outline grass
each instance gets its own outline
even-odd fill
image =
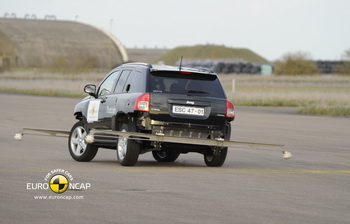
[[[236,105],[246,106],[297,107],[299,113],[332,116],[350,116],[350,77],[342,76],[282,76],[266,76],[244,75],[219,75],[228,96]],[[0,74],[0,92],[15,93],[23,94],[81,98],[87,95],[83,91],[83,87],[87,84],[98,84],[106,74],[100,73],[74,74],[59,74],[14,72],[16,73],[6,73]],[[232,95],[232,79],[235,79],[235,91]]]
[[[306,103],[303,107],[299,108],[297,112],[304,114],[325,115],[330,116],[350,116],[350,105],[349,103],[344,105],[337,102],[331,101],[327,102],[316,103],[314,102]]]
[[[298,112],[305,114],[325,115],[330,116],[350,116],[350,77],[325,76],[307,77],[286,77],[240,76],[225,76],[221,75],[226,91],[231,99],[236,105],[249,106],[265,106],[298,107]],[[235,79],[236,85],[234,94],[232,94],[232,79]]]
[[[182,55],[184,59],[199,58],[204,59],[208,58],[215,59],[215,58],[222,59],[226,58],[229,59],[242,59],[248,61],[260,63],[270,63],[266,59],[248,49],[242,48],[231,48],[223,46],[215,45],[198,45],[194,46],[188,46],[178,47],[174,49],[169,51],[156,60],[155,59],[155,63],[162,60],[165,64],[174,65],[179,60]]]
[[[76,93],[68,92],[49,90],[35,90],[25,89],[21,90],[19,89],[14,89],[0,88],[0,92],[7,93],[11,93],[29,95],[45,96],[60,97],[78,98],[82,98],[88,95],[87,94],[81,93],[82,94]]]
[[[99,82],[100,81],[107,75],[109,71],[90,72],[82,73],[54,73],[45,71],[35,70],[24,71],[22,70],[17,70],[13,72],[10,72],[0,73],[0,80],[4,80],[8,79],[15,80],[13,79],[20,80],[59,80],[74,81],[78,80],[95,81]]]

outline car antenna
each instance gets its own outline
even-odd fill
[[[181,56],[180,60],[179,69],[180,73],[181,71],[182,64],[183,56]]]

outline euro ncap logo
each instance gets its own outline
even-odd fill
[[[83,183],[75,182],[71,173],[64,169],[54,169],[49,172],[46,175],[44,179],[45,182],[29,183],[26,184],[27,191],[28,190],[46,190],[51,189],[51,191],[57,194],[61,194],[67,191],[68,190],[86,190],[90,188],[91,187],[91,183]]]
[[[49,184],[50,182],[50,189],[55,193],[59,194],[63,193],[67,190],[69,186],[69,182],[67,178],[63,175],[59,174],[57,174],[52,177],[51,178]]]

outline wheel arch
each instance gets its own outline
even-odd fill
[[[124,123],[128,123],[131,120],[130,115],[128,115],[122,112],[121,112],[117,114],[112,118],[112,130],[119,130],[119,129]]]

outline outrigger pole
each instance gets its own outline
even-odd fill
[[[261,143],[248,142],[234,141],[227,141],[222,138],[210,139],[200,139],[184,137],[166,136],[162,133],[151,134],[132,132],[128,132],[105,130],[106,131],[92,129],[89,133],[85,138],[85,141],[90,144],[94,144],[96,137],[101,138],[111,137],[111,135],[117,139],[120,138],[125,138],[133,140],[146,141],[153,141],[159,143],[167,142],[174,143],[178,143],[200,145],[219,147],[246,146],[255,147],[275,147],[284,148],[284,145],[277,144]],[[27,128],[23,128],[21,131],[15,134],[14,138],[19,141],[23,139],[23,134],[30,135],[44,136],[63,137],[68,137],[70,132],[69,131],[53,130],[37,129]],[[288,159],[293,155],[288,151],[283,151],[283,158]]]

